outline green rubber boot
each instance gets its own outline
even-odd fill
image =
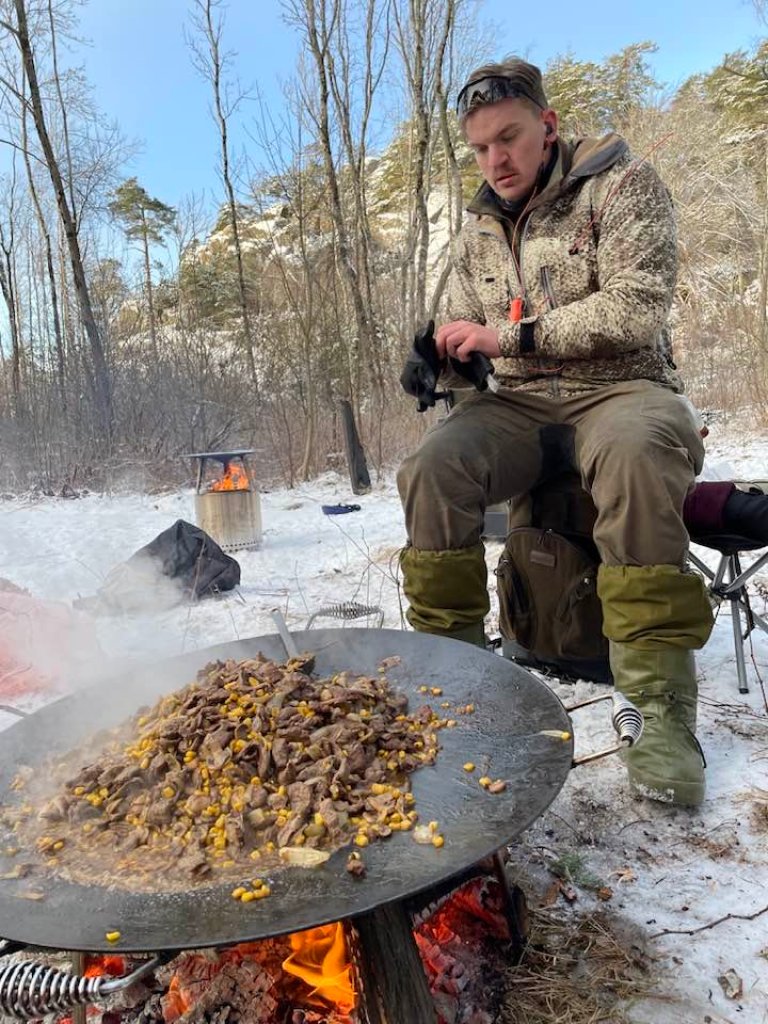
[[[655,649],[643,649],[611,641],[610,646],[610,661],[616,688],[638,707],[645,719],[643,735],[638,743],[624,752],[624,757],[632,790],[643,797],[679,806],[697,806],[703,801],[705,789],[704,773],[705,763],[701,749],[695,735],[697,692],[694,657],[691,651],[669,646],[661,646]]]
[[[454,630],[432,634],[459,640],[484,648],[488,645],[485,634],[483,620]]]
[[[407,619],[416,631],[457,639],[485,648],[484,619],[490,608],[488,593],[488,573],[482,543],[467,548],[436,551],[416,549],[409,545],[401,551],[400,562],[404,580],[404,592],[409,601]]]

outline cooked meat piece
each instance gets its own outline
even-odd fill
[[[393,693],[383,675],[372,677],[343,672],[325,680],[310,675],[309,656],[281,665],[260,655],[250,660],[209,663],[192,684],[143,709],[119,729],[103,734],[101,752],[82,766],[82,755],[75,750],[26,782],[19,806],[3,812],[29,850],[37,850],[48,869],[65,871],[68,877],[91,884],[96,880],[153,891],[184,886],[212,876],[250,877],[255,861],[268,871],[276,864],[279,848],[306,846],[327,852],[358,839],[360,845],[412,827],[417,817],[407,773],[436,760],[439,720],[427,706],[408,716],[406,697]],[[51,855],[60,835],[65,844]],[[38,782],[39,798],[36,804],[33,789]]]

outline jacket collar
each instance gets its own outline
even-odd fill
[[[608,169],[629,152],[627,142],[615,133],[610,133],[601,138],[586,138],[573,141],[558,140],[558,158],[544,190],[527,205],[527,212],[556,199],[584,180]],[[468,212],[492,217],[504,221],[515,220],[515,210],[505,209],[498,196],[488,184],[484,183],[467,206]]]

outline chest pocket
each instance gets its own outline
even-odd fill
[[[486,322],[490,324],[506,321],[510,299],[519,293],[517,278],[510,250],[503,240],[490,233],[482,234],[482,257],[477,263],[478,268],[475,272],[475,286],[484,311]]]
[[[586,297],[596,290],[596,278],[589,252],[583,251],[572,255],[569,251],[569,243],[553,237],[535,236],[528,241],[523,254],[526,288],[532,306],[531,313],[539,315],[558,306],[562,306]]]

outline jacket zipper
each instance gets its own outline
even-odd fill
[[[523,302],[523,318],[527,315],[528,311],[523,259],[523,253],[524,245],[532,217],[529,213],[520,236],[517,258],[517,263],[515,263],[515,255],[510,245],[510,250],[520,290],[520,295]]]
[[[550,268],[547,266],[542,266],[540,272],[541,286],[550,309],[557,308],[557,301],[552,284]]]

